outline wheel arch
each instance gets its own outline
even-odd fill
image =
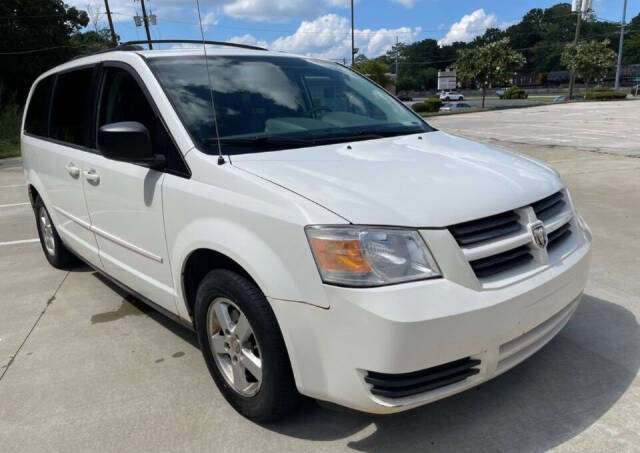
[[[230,257],[218,251],[208,248],[199,248],[192,251],[186,258],[182,266],[181,281],[182,290],[187,311],[193,322],[193,311],[197,289],[201,281],[211,270],[220,269],[230,270],[242,275],[250,280],[259,287],[260,286],[247,270],[236,261]]]

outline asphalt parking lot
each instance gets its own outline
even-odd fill
[[[543,160],[556,167],[571,190],[580,211],[594,231],[591,275],[583,302],[565,329],[535,356],[497,379],[451,398],[396,416],[376,417],[305,403],[293,417],[276,423],[261,425],[244,420],[227,405],[210,378],[193,334],[115,288],[84,266],[62,272],[49,266],[40,250],[19,159],[0,161],[0,452],[46,451],[307,451],[546,451],[640,451],[640,277],[640,124],[637,120],[640,101],[610,103],[559,105],[432,118],[428,121],[444,131],[484,140]]]

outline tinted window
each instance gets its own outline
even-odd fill
[[[209,68],[219,134],[224,152],[229,154],[292,147],[350,140],[356,137],[388,136],[431,131],[424,121],[387,93],[358,74],[339,65],[313,59],[282,56],[209,56]],[[147,62],[155,72],[192,136],[204,151],[216,152],[216,129],[214,125],[206,62],[203,56],[149,58]],[[256,139],[261,139],[258,145],[254,145]]]
[[[169,168],[182,172],[187,172],[186,168],[179,157],[178,152],[162,122],[156,114],[136,79],[126,70],[120,68],[106,67],[101,91],[98,121],[98,128],[107,124],[128,121],[133,121],[141,123],[149,130],[152,140],[154,153],[166,155]]]
[[[93,76],[93,67],[59,74],[57,78],[51,113],[50,137],[55,139],[74,144],[81,145],[86,145],[91,119],[89,105],[91,90],[91,84]]]
[[[49,76],[38,83],[31,98],[27,112],[24,129],[27,133],[44,137],[48,137],[48,119],[50,100],[51,89],[53,77]]]

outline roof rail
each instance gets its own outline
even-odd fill
[[[123,47],[130,46],[137,46],[150,43],[153,44],[170,44],[174,43],[203,44],[202,40],[180,39],[168,39],[164,40],[153,40],[149,41],[145,40],[133,41],[129,41],[122,43],[118,46],[109,50],[132,50],[130,49],[123,49]],[[261,47],[232,42],[210,41],[208,40],[203,43],[205,44],[234,47],[255,50],[260,50],[265,51],[268,49]]]
[[[145,49],[142,45],[151,43],[152,44],[162,44],[185,43],[203,45],[203,40],[177,39],[176,40],[170,39],[166,40],[154,40],[148,41],[144,40],[123,42],[117,46],[102,50],[86,54],[76,56],[71,59],[73,60],[93,55],[111,52],[114,51],[140,51]],[[267,51],[268,49],[261,47],[237,43],[214,41],[204,41],[205,44],[234,47],[254,50]]]

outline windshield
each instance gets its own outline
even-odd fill
[[[307,58],[284,56],[209,56],[209,66],[222,153],[233,154],[302,147],[432,131],[429,126],[400,102],[362,76],[340,65]],[[217,136],[213,119],[207,73],[204,56],[150,57],[148,63],[158,78],[186,127],[201,150],[217,154]]]

